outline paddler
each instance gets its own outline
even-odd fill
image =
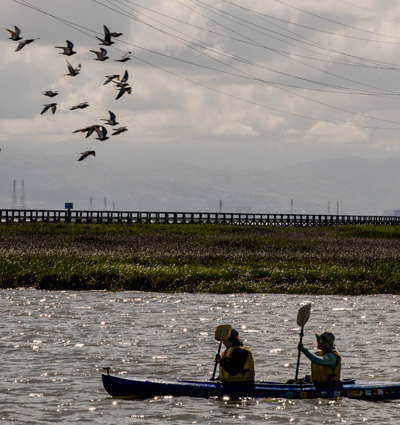
[[[217,355],[214,362],[219,363],[219,375],[217,379],[223,382],[254,382],[255,373],[253,356],[250,349],[242,343],[242,342],[239,338],[239,333],[233,328],[230,335],[223,343],[226,348],[223,352],[221,356]]]
[[[311,375],[310,380],[314,383],[326,383],[340,381],[341,367],[341,357],[335,346],[335,337],[332,332],[327,330],[321,333],[316,333],[318,351],[313,354],[301,344],[299,344],[298,348],[311,362]]]

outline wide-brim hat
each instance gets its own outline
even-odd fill
[[[335,337],[332,332],[328,331],[325,331],[321,333],[315,333],[317,340],[324,344],[327,348],[329,350],[333,350],[336,348],[335,345]]]

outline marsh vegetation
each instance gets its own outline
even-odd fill
[[[134,290],[174,292],[239,293],[342,294],[352,295],[385,293],[400,294],[400,226],[344,226],[317,228],[278,227],[268,226],[172,225],[115,225],[48,223],[0,225],[0,288],[32,287],[40,289],[75,290],[107,290],[111,291]]]

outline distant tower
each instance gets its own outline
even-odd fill
[[[11,204],[11,209],[17,209],[17,202],[16,185],[16,181],[14,178],[13,185],[12,199]]]
[[[104,197],[104,211],[107,211],[107,199],[108,198]]]
[[[93,209],[93,204],[92,197],[90,197],[90,201],[89,210],[92,211]]]
[[[294,203],[292,198],[291,200],[290,213],[293,214],[294,212]]]
[[[222,213],[222,200],[220,200],[219,203],[219,212]]]
[[[113,202],[113,205],[112,203],[113,206],[112,208],[114,212],[115,210],[115,202]]]
[[[24,190],[24,180],[22,180],[21,190],[20,194],[19,207],[21,209],[26,209],[25,188]]]
[[[329,216],[331,213],[331,204],[329,200],[328,202],[328,212],[327,212]]]
[[[337,205],[335,206],[337,206],[336,211],[337,209],[337,215],[339,215],[339,201],[337,201]]]

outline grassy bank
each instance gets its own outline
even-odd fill
[[[138,290],[172,292],[178,291],[224,293],[246,292],[255,293],[330,294],[355,294],[400,293],[400,228],[396,226],[347,226],[323,228],[299,228],[203,225],[108,225],[38,224],[0,225],[0,288],[33,287],[42,289],[107,290]]]

